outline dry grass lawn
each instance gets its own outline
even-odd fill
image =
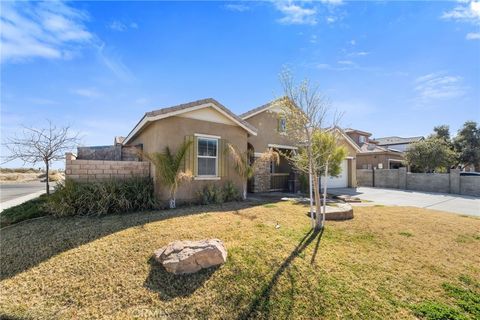
[[[196,318],[211,319],[262,318],[280,319],[291,318],[407,319],[415,317],[412,307],[428,300],[450,305],[454,302],[444,289],[445,284],[462,285],[461,279],[467,279],[477,289],[480,282],[480,219],[414,208],[396,207],[359,207],[355,209],[355,219],[343,222],[328,222],[323,234],[312,233],[304,206],[286,202],[272,204],[250,203],[234,203],[221,206],[190,207],[169,211],[110,216],[99,218],[45,218],[14,225],[1,231],[1,280],[0,315],[36,319],[129,319],[133,318],[176,319]],[[176,239],[202,239],[211,237],[220,238],[225,242],[229,254],[227,263],[219,268],[187,276],[172,276],[151,261],[152,251]],[[275,230],[276,221],[282,226]]]

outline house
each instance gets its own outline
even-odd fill
[[[289,120],[285,117],[278,99],[238,116],[214,99],[210,98],[152,111],[145,114],[126,137],[116,137],[114,145],[101,148],[102,152],[98,152],[98,147],[81,147],[88,150],[81,150],[84,156],[76,160],[101,160],[105,162],[112,160],[121,161],[126,156],[139,155],[131,150],[141,150],[145,153],[163,152],[168,145],[173,151],[185,141],[192,141],[185,158],[185,170],[192,173],[193,178],[190,182],[182,184],[177,191],[177,200],[189,201],[195,199],[199,190],[207,184],[222,185],[229,180],[241,191],[246,181],[238,175],[226,149],[227,144],[232,144],[242,153],[249,152],[252,156],[251,161],[261,161],[261,154],[270,149],[275,149],[280,155],[279,163],[267,161],[260,162],[255,176],[247,182],[249,192],[285,191],[296,192],[299,188],[299,175],[287,160],[288,154],[298,149],[286,134],[286,126]],[[343,170],[339,177],[329,178],[328,187],[356,187],[356,156],[360,149],[350,137],[340,129],[336,128],[341,136],[340,143],[347,147],[348,155],[342,164]],[[156,182],[157,191],[161,199],[168,199],[168,191]],[[150,176],[155,177],[154,167],[150,165]]]
[[[387,148],[379,145],[377,141],[370,139],[372,134],[368,132],[350,128],[346,128],[345,132],[355,143],[360,149],[356,156],[357,157],[356,166],[357,169],[396,169],[405,165],[403,163],[404,157],[403,152],[396,150]]]
[[[410,144],[420,141],[424,140],[424,136],[407,137],[389,136],[391,137],[376,138],[374,141],[380,146],[388,149],[395,150],[402,152],[405,152]]]

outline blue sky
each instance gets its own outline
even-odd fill
[[[480,121],[480,3],[468,1],[452,2],[348,2],[336,0],[312,2],[116,2],[1,3],[1,127],[2,139],[19,131],[21,124],[41,127],[47,118],[59,125],[69,125],[83,136],[82,143],[86,145],[111,144],[115,135],[126,135],[146,111],[212,96],[238,114],[265,103],[282,94],[278,74],[285,65],[300,79],[309,78],[331,99],[333,107],[345,112],[340,125],[372,132],[374,137],[394,135],[405,136],[428,135],[436,124],[449,124],[453,133],[467,120]],[[18,161],[9,166],[19,166]]]

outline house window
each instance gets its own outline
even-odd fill
[[[198,137],[197,159],[198,163],[197,170],[197,175],[204,177],[217,177],[218,157],[218,139],[212,138]]]
[[[279,132],[286,132],[286,118],[283,118],[283,117],[279,119],[279,123],[278,128]]]
[[[365,143],[366,139],[366,137],[362,135],[360,135],[359,138],[359,142],[361,143]]]

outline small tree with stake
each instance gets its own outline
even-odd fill
[[[46,170],[46,194],[50,195],[49,176],[50,162],[64,159],[66,152],[71,150],[79,143],[78,134],[72,134],[69,126],[63,127],[57,127],[48,120],[48,127],[39,129],[23,126],[22,136],[18,136],[8,137],[4,144],[11,154],[5,157],[4,163],[19,159],[26,163],[30,163],[34,165],[38,163],[44,163]]]
[[[318,230],[323,228],[323,223],[319,220],[320,206],[320,202],[319,173],[322,169],[319,163],[315,160],[313,137],[317,134],[325,131],[327,119],[331,106],[329,99],[320,92],[318,87],[312,86],[307,79],[297,84],[295,83],[292,75],[288,70],[284,70],[281,74],[281,82],[284,90],[285,98],[278,100],[281,106],[288,119],[286,128],[288,137],[295,143],[303,148],[305,157],[301,159],[294,157],[287,157],[296,168],[309,174],[310,196],[310,213],[313,227]],[[338,123],[339,115],[334,113],[333,118],[333,128]],[[314,203],[315,205],[318,219],[314,219],[313,210]]]

